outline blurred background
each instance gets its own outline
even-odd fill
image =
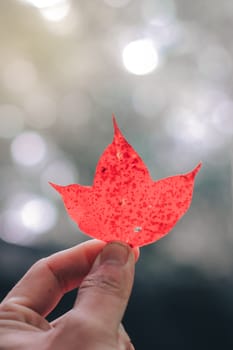
[[[1,299],[35,261],[56,251],[73,246],[87,239],[67,216],[60,198],[47,181],[65,185],[73,182],[91,186],[96,164],[105,147],[112,141],[113,130],[111,116],[114,112],[120,128],[130,143],[143,158],[155,180],[164,177],[190,171],[201,159],[203,166],[196,179],[194,196],[191,208],[168,236],[154,244],[141,248],[141,260],[137,263],[136,280],[131,300],[125,318],[125,325],[137,349],[208,349],[230,349],[233,344],[232,324],[233,320],[233,253],[232,210],[233,186],[232,181],[233,149],[233,1],[197,0],[88,0],[2,0],[0,4],[0,258],[0,293]],[[50,320],[70,308],[75,296],[74,292],[68,294],[53,313]]]

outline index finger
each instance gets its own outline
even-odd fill
[[[2,303],[9,302],[25,306],[29,308],[43,316],[45,316],[54,309],[54,308],[65,293],[79,286],[84,277],[87,275],[96,257],[105,245],[106,243],[96,240],[89,240],[77,246],[54,254],[35,263],[26,274],[9,293],[3,301]]]

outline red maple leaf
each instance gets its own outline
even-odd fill
[[[61,186],[50,183],[61,195],[68,213],[72,219],[76,222],[82,231],[91,236],[107,242],[112,241],[121,241],[126,243],[133,247],[139,247],[153,242],[159,239],[169,232],[188,209],[191,203],[195,177],[201,167],[201,163],[197,165],[195,169],[186,174],[169,177],[158,181],[153,181],[150,176],[149,172],[143,161],[132,147],[126,140],[118,127],[114,116],[113,115],[114,133],[113,142],[107,147],[98,162],[96,169],[93,186],[82,186],[78,184],[74,184],[66,186]]]

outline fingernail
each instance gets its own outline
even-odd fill
[[[111,242],[113,243],[108,243],[103,249],[100,255],[100,264],[105,263],[117,265],[124,265],[127,263],[130,253],[131,249],[129,246],[116,242]]]

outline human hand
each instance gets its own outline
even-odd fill
[[[37,261],[0,304],[0,350],[7,350],[45,350],[122,350],[134,350],[133,346],[121,323],[122,318],[130,295],[133,282],[135,261],[138,257],[138,250],[119,243],[106,243],[96,240],[91,240],[72,248]],[[65,314],[50,323],[45,318],[55,307],[64,294],[79,286],[78,296],[73,308]]]

